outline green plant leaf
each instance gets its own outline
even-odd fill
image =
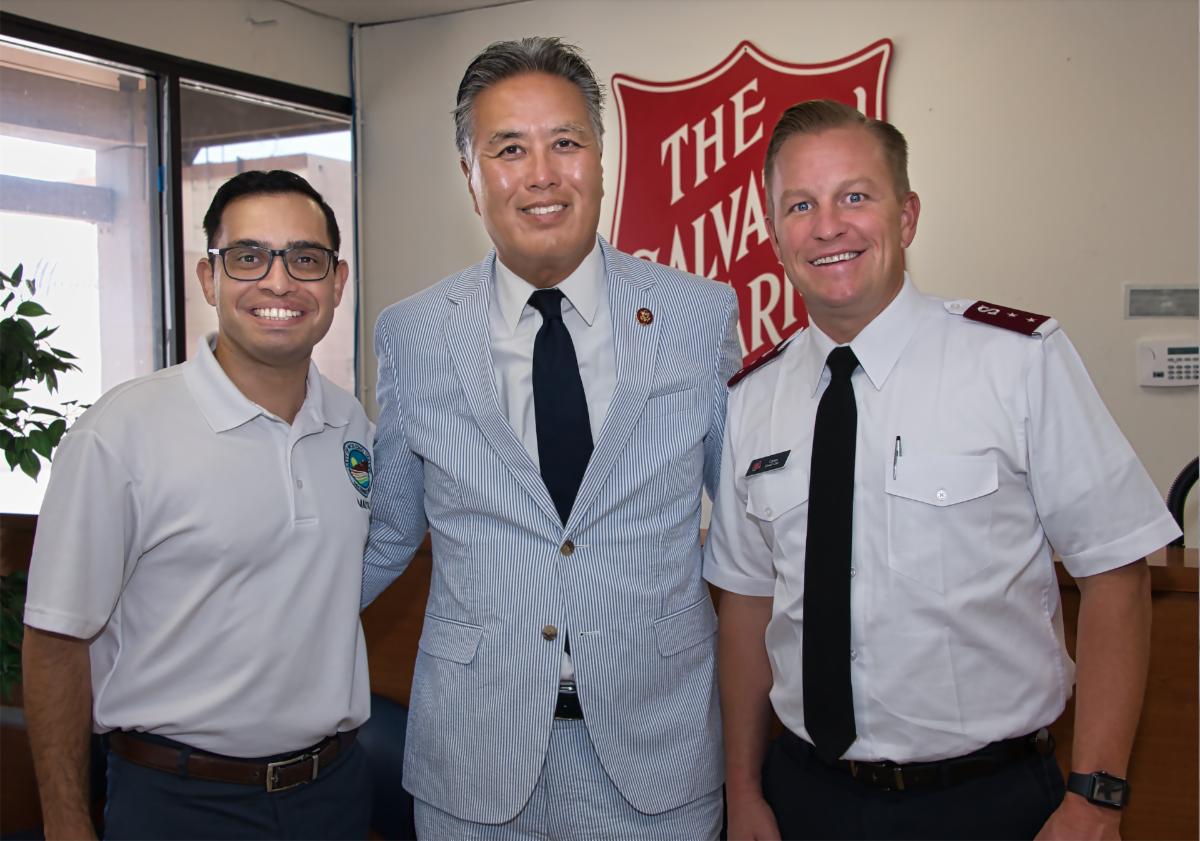
[[[10,292],[5,298],[1,306],[0,307],[6,309],[9,305],[15,298],[15,293]]]
[[[18,285],[21,281],[23,277],[23,264],[18,264],[12,273],[11,280],[14,286]]]
[[[31,431],[27,437],[30,445],[35,452],[48,460],[51,455],[53,447],[49,436],[44,428]]]
[[[48,315],[48,312],[39,304],[33,301],[27,301],[21,303],[17,309],[17,315],[28,317],[36,317]]]
[[[41,468],[41,463],[36,454],[31,450],[27,450],[20,455],[20,468],[32,479],[36,480]]]

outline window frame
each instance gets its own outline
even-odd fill
[[[84,57],[126,65],[153,78],[157,85],[156,118],[158,221],[152,228],[152,245],[158,245],[162,282],[152,293],[159,304],[159,333],[154,338],[160,369],[186,359],[184,287],[188,280],[185,264],[183,234],[181,127],[181,79],[277,100],[283,103],[322,110],[349,118],[352,145],[357,146],[353,98],[189,59],[74,30],[0,10],[0,35],[37,45],[67,51]],[[343,243],[354,249],[355,265],[358,265],[357,208],[358,178],[356,160],[351,169],[355,214]],[[353,347],[356,388],[360,353],[357,320]]]

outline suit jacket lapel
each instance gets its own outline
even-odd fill
[[[494,250],[483,262],[463,272],[447,294],[449,303],[445,326],[447,348],[460,381],[468,404],[484,437],[514,477],[525,489],[539,506],[557,523],[559,517],[540,474],[500,409],[494,385],[490,343],[488,309],[489,291],[495,256]]]
[[[626,446],[642,413],[653,383],[658,349],[659,323],[657,317],[649,324],[642,324],[636,316],[643,307],[654,314],[657,302],[652,274],[635,258],[626,257],[613,249],[601,238],[609,296],[617,372],[614,395],[583,479],[567,525],[568,531],[576,528]]]

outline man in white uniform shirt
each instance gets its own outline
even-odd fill
[[[550,37],[492,44],[471,62],[460,85],[456,113],[457,144],[471,197],[495,248],[484,261],[386,309],[374,334],[380,364],[376,499],[364,572],[364,600],[368,602],[404,570],[428,529],[432,533],[433,578],[415,669],[405,752],[404,785],[414,794],[418,835],[431,838],[716,838],[721,826],[721,747],[715,676],[715,613],[701,574],[699,535],[701,491],[716,482],[728,376],[737,368],[736,301],[730,288],[617,252],[596,235],[602,193],[600,87],[578,51]]]
[[[1051,318],[982,302],[937,300],[919,292],[904,271],[904,251],[915,235],[921,203],[908,186],[906,141],[895,128],[839,103],[820,101],[793,106],[781,118],[768,145],[765,172],[773,247],[807,306],[811,327],[738,378],[731,393],[720,486],[706,550],[705,577],[723,590],[719,642],[730,838],[1116,838],[1126,787],[1123,782],[1144,690],[1150,623],[1148,573],[1143,557],[1179,534],[1162,500],[1096,393],[1076,352]],[[1079,581],[1078,671],[1064,649],[1052,550]],[[1078,687],[1070,789],[1066,796],[1045,728],[1061,714],[1074,685]],[[771,705],[787,731],[768,746]]]
[[[356,400],[317,373],[311,349],[327,333],[348,276],[347,264],[337,258],[340,237],[333,210],[303,178],[279,171],[241,173],[220,187],[204,220],[209,252],[196,268],[206,300],[217,309],[218,330],[189,361],[111,389],[76,422],[59,448],[39,520],[25,611],[25,706],[48,839],[92,837],[87,773],[90,731],[106,733],[109,748],[105,835],[114,838],[365,838],[370,788],[365,759],[353,736],[370,711],[367,663],[358,612],[362,555],[369,519],[371,425]]]

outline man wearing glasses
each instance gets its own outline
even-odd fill
[[[367,665],[358,612],[362,556],[369,516],[371,426],[356,399],[320,376],[310,358],[313,347],[328,331],[349,270],[337,257],[340,235],[333,210],[305,180],[289,172],[243,172],[219,188],[204,221],[209,250],[196,269],[206,299],[217,310],[218,330],[189,361],[113,388],[75,423],[58,452],[36,534],[25,617],[25,706],[48,838],[91,838],[87,773],[90,731],[108,733],[108,779],[105,835],[117,838],[363,838],[367,834],[369,789],[365,759],[353,736],[369,712]]]

